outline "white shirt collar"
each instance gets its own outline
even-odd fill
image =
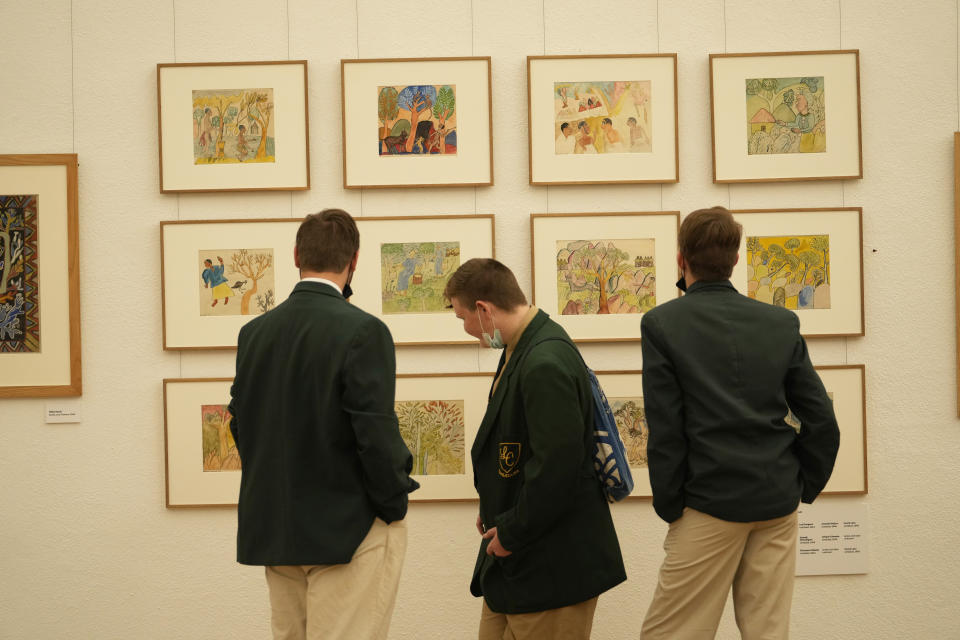
[[[334,282],[327,279],[316,277],[305,277],[300,280],[302,282],[315,282],[327,285],[333,287],[336,291],[342,295],[343,292],[340,286]]]

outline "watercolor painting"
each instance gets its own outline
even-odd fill
[[[0,195],[0,352],[40,352],[39,299],[37,266],[38,246],[38,195]]]
[[[395,402],[395,409],[398,419],[400,432],[413,457],[413,475],[461,475],[465,473],[465,444],[464,400],[409,400]]]
[[[555,154],[651,153],[653,149],[652,131],[651,84],[649,80],[636,81],[554,82],[554,126]]]
[[[192,90],[194,164],[261,163],[275,163],[274,110],[273,88]]]
[[[801,423],[794,413],[788,408],[788,413],[785,419],[786,424],[793,428],[799,433],[801,427]],[[834,397],[834,393],[828,391],[827,394],[831,401],[831,403],[835,403]]]
[[[231,417],[226,404],[201,405],[202,445],[202,451],[203,471],[238,471],[242,468],[237,448],[229,428]]]
[[[656,306],[655,239],[641,239],[589,240],[562,240],[557,242],[556,249],[558,300],[558,312],[563,315],[615,314],[642,313]]]
[[[381,245],[381,285],[383,314],[418,313],[451,313],[443,296],[443,291],[450,276],[460,265],[460,241],[444,242],[385,243]]]
[[[397,86],[377,86],[379,155],[457,155],[456,110],[456,85],[401,85]]]
[[[747,253],[747,285],[749,297],[771,304],[795,310],[818,309],[830,309],[830,244],[828,235],[799,235],[795,236],[748,236],[746,241]]]
[[[748,155],[761,154],[820,153],[826,152],[825,109],[824,77],[752,78],[745,80],[746,98],[747,145]]]
[[[642,397],[608,397],[608,402],[614,415],[618,430],[626,451],[630,467],[646,467],[648,462],[647,453],[648,430]]]
[[[273,249],[238,249],[210,250],[204,249],[199,251],[198,264],[198,277],[199,307],[201,316],[258,315],[266,312],[275,306],[275,278]]]

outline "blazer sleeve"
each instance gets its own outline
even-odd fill
[[[354,335],[346,353],[342,375],[343,393],[343,409],[348,414],[355,437],[366,492],[376,514],[387,523],[404,518],[407,510],[409,493],[420,486],[409,475],[412,468],[412,457],[400,434],[394,407],[395,383],[395,356],[393,340],[386,325],[371,317]]]
[[[239,390],[239,382],[241,372],[239,364],[241,359],[241,355],[244,351],[244,345],[245,341],[243,327],[242,327],[238,335],[238,344],[235,369],[235,376],[231,386],[231,398],[228,407],[228,411],[231,417],[229,427],[239,453],[239,423],[237,414],[239,407],[239,400],[238,396]]]
[[[648,457],[648,469],[653,496],[653,505],[657,514],[669,524],[681,517],[685,504],[684,487],[687,469],[688,444],[685,432],[681,389],[674,365],[669,355],[664,335],[655,314],[648,312],[641,321],[643,369],[642,382],[645,413],[648,429],[647,453]]]
[[[800,422],[801,426],[794,449],[800,463],[800,472],[803,485],[801,499],[803,503],[811,503],[824,488],[831,475],[838,451],[840,434],[832,402],[810,360],[805,341],[799,334],[799,322],[796,331],[796,343],[785,383],[785,392],[788,405]]]

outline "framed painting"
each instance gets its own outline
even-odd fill
[[[955,181],[954,204],[955,208],[954,215],[955,245],[955,324],[957,359],[956,381],[957,391],[957,413],[960,418],[960,132],[954,132],[954,175]]]
[[[36,155],[0,155],[0,397],[40,397],[77,396],[82,394],[78,235],[78,164],[76,154],[40,154]]]
[[[299,280],[299,273],[293,262],[293,248],[300,219],[262,219],[254,220],[161,221],[161,262],[163,346],[167,350],[187,350],[236,348],[239,327],[285,300]]]
[[[815,366],[832,401],[841,433],[840,446],[832,475],[824,490],[824,494],[866,494],[868,489],[866,441],[864,366],[860,365]],[[642,386],[642,371],[598,371],[597,375],[613,412],[624,444],[634,481],[634,489],[630,497],[651,498],[652,494],[649,477],[646,447],[649,433],[644,408]],[[791,412],[785,418],[787,423],[799,430],[800,425]]]
[[[862,208],[839,208],[832,209],[733,210],[733,216],[744,226],[739,257],[730,280],[738,290],[749,297],[793,310],[799,316],[801,333],[808,337],[864,336],[864,313],[862,259]]]
[[[476,340],[466,335],[442,294],[448,279],[461,264],[469,259],[494,257],[494,215],[442,215],[411,217],[360,217],[356,219],[360,231],[361,245],[358,264],[352,283],[354,294],[350,302],[385,321],[397,345],[454,344],[476,344]]]
[[[642,213],[531,214],[531,250],[534,302],[564,327],[574,341],[582,342],[621,341],[640,340],[640,316],[657,304],[676,297],[679,292],[675,285],[678,275],[676,259],[679,212],[648,212]]]
[[[395,405],[401,434],[413,457],[413,476],[422,486],[409,496],[413,502],[437,501],[474,500],[478,498],[473,483],[473,473],[470,450],[486,410],[489,390],[493,381],[493,373],[455,373],[451,374],[398,374]]]
[[[343,183],[345,188],[488,186],[493,184],[491,57],[450,57],[444,58],[341,59],[343,150]]]
[[[606,55],[527,56],[530,185],[571,184],[667,183],[678,182],[677,54]]]
[[[158,119],[160,166],[160,189],[162,193],[218,191],[304,190],[310,187],[307,94],[307,61],[280,61],[221,63],[166,63],[157,65]]]
[[[821,51],[710,55],[712,132],[714,160],[714,179],[715,183],[820,180],[863,178],[858,50]]]
[[[228,408],[232,378],[182,378],[163,380],[166,490],[166,504],[168,508],[182,507],[235,506],[238,500],[240,483],[240,458],[229,427],[231,417]]]

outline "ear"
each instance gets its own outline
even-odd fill
[[[350,271],[351,270],[356,270],[357,264],[358,262],[359,250],[357,250],[354,255],[349,266]]]
[[[297,247],[295,244],[293,252],[294,264],[297,269],[300,269],[300,261]]]
[[[734,265],[736,265],[739,261],[739,251],[735,256]]]
[[[681,271],[682,272],[684,268],[685,264],[685,262],[682,253],[678,251],[677,256],[677,261],[678,267]]]

